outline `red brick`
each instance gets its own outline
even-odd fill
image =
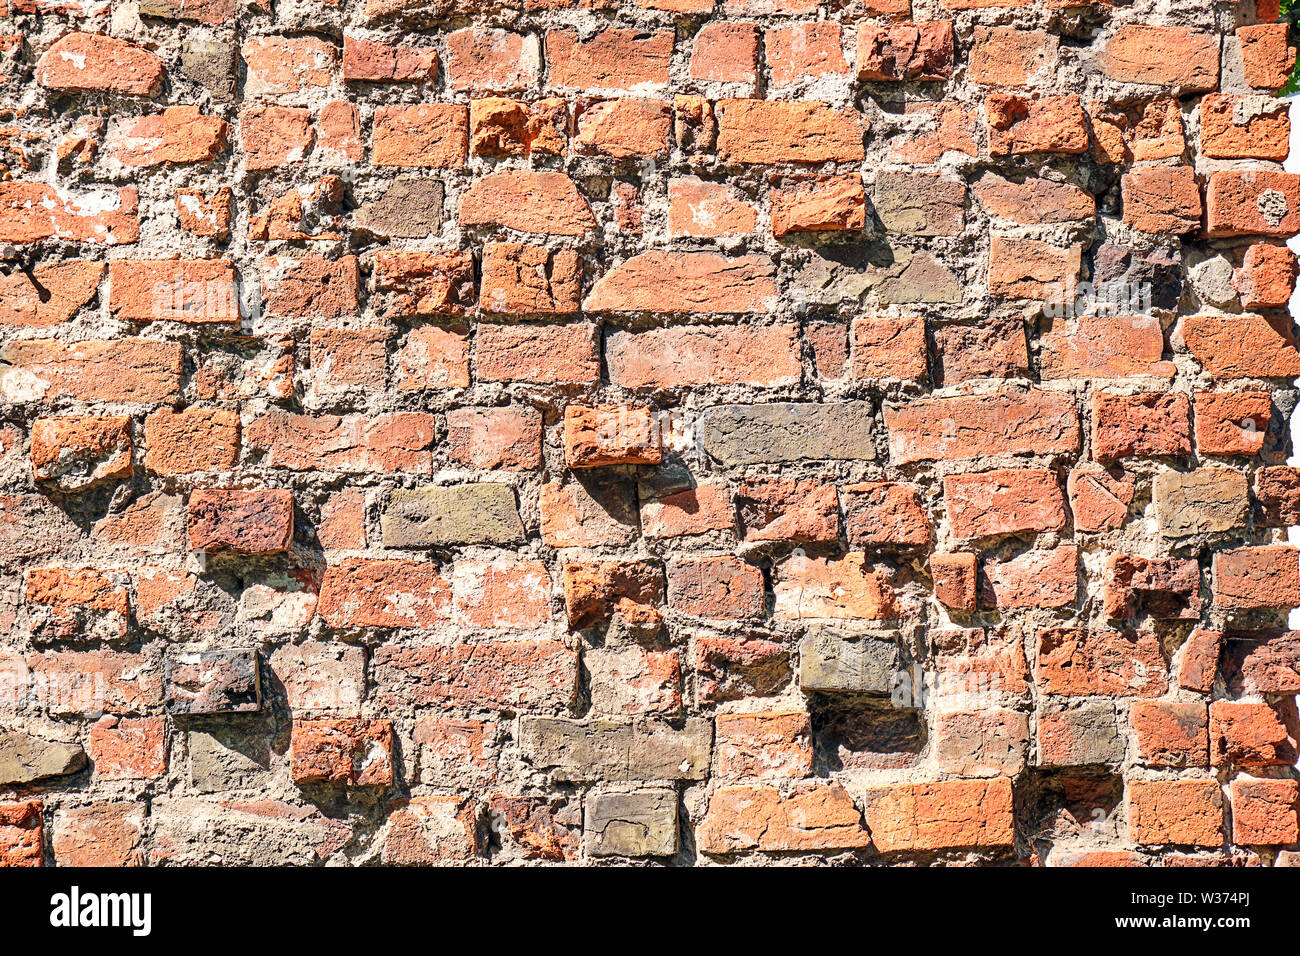
[[[1038,178],[1028,178],[1019,183],[1004,179],[993,173],[985,173],[974,185],[975,198],[993,215],[1024,225],[1090,220],[1096,216],[1096,199],[1089,193],[1075,185]]]
[[[989,133],[989,148],[992,157],[1040,153],[1080,154],[1089,150],[1089,139],[1085,116],[1078,96],[1072,95],[1031,99],[1007,93],[994,93],[985,99],[985,112]]]
[[[1064,545],[1048,550],[1029,550],[1014,558],[1003,560],[986,559],[983,569],[982,601],[988,606],[1002,610],[1024,608],[1073,608],[1078,598],[1078,549],[1072,545]]]
[[[1214,94],[1203,97],[1199,107],[1202,152],[1207,157],[1225,159],[1258,159],[1285,160],[1289,150],[1290,122],[1285,103],[1280,100],[1270,106],[1238,95]]]
[[[266,466],[294,471],[334,471],[350,473],[379,471],[430,473],[432,460],[430,449],[436,435],[434,415],[415,412],[399,412],[371,417],[356,415],[342,416],[332,415],[310,416],[273,411],[251,421],[244,433],[244,446]]]
[[[0,183],[0,242],[29,243],[52,238],[112,246],[134,242],[139,238],[138,191],[134,186],[118,188],[115,192],[73,194],[42,183],[12,181]]]
[[[343,42],[343,76],[346,81],[393,82],[428,82],[434,80],[439,62],[436,48],[377,42],[344,34]]]
[[[131,419],[123,416],[57,416],[37,418],[32,425],[30,451],[34,477],[39,481],[49,481],[65,491],[77,491],[99,482],[130,477],[132,473],[132,454]]]
[[[860,79],[874,81],[937,81],[952,77],[954,65],[954,32],[951,20],[917,23],[889,24],[863,23],[858,25],[857,72]]]
[[[752,327],[740,325],[686,326],[611,333],[606,342],[606,356],[611,382],[625,388],[672,388],[684,386],[744,384],[769,387],[791,384],[799,380],[802,369],[797,325],[785,323]]]
[[[220,187],[209,195],[198,189],[176,189],[177,212],[181,229],[198,236],[213,238],[224,241],[230,238],[232,214],[232,188]]]
[[[663,603],[663,572],[657,565],[643,561],[597,561],[566,564],[563,572],[565,600],[569,624],[572,629],[582,629],[607,620],[617,611],[632,624],[657,624],[660,620],[659,606]]]
[[[1027,468],[998,470],[975,474],[953,475],[943,479],[944,498],[950,532],[958,538],[979,538],[1029,532],[1061,529],[1066,523],[1065,501],[1055,474],[1049,470]]]
[[[45,88],[62,91],[95,93],[100,92],[152,97],[161,91],[165,76],[164,65],[157,55],[133,43],[108,36],[74,32],[62,36],[42,55],[36,66],[36,81]]]
[[[672,720],[680,718],[682,706],[680,657],[677,651],[648,651],[641,647],[612,648],[608,646],[585,652],[583,664],[589,676],[589,691],[593,713],[618,717],[661,717]]]
[[[742,164],[860,162],[865,155],[863,138],[869,124],[858,111],[837,109],[813,102],[782,102],[747,99],[730,99],[718,102],[715,108],[718,124],[717,154],[726,163]]]
[[[517,92],[535,87],[541,75],[541,56],[538,38],[534,35],[475,26],[453,31],[446,36],[448,55],[446,70],[450,87],[456,90],[504,92]]]
[[[935,757],[939,770],[969,777],[996,777],[1017,774],[1024,768],[1029,739],[1028,714],[1009,710],[991,709],[975,712],[938,713],[935,718]]]
[[[1074,401],[1070,397],[1035,389],[1013,390],[989,394],[911,400],[903,405],[886,404],[884,420],[888,429],[891,461],[898,466],[922,461],[972,459],[1001,454],[1055,454],[1079,451],[1079,423]]]
[[[470,103],[470,123],[471,129],[470,150],[473,155],[491,157],[564,154],[568,141],[569,123],[567,102],[560,98],[548,98],[530,104],[506,97],[495,96],[475,99]]]
[[[243,91],[248,98],[302,94],[310,90],[329,87],[336,74],[338,65],[338,53],[332,44],[313,36],[265,36],[248,39],[242,46],[241,54],[247,69]]]
[[[595,326],[588,323],[561,325],[518,324],[498,325],[483,323],[476,329],[475,372],[478,380],[505,382],[515,381],[542,384],[593,384],[599,381],[600,373]]]
[[[850,370],[855,379],[897,379],[905,381],[920,381],[925,379],[928,371],[925,323],[921,317],[864,317],[853,320]]]
[[[304,108],[263,105],[242,107],[239,116],[240,142],[244,149],[244,167],[249,170],[271,170],[306,158],[315,140],[315,132],[312,126],[310,111]]]
[[[377,252],[372,261],[373,309],[381,318],[400,319],[456,314],[472,303],[474,298],[474,265],[472,255],[460,252],[444,252],[434,253],[402,250]]]
[[[977,578],[978,560],[976,555],[965,553],[933,553],[930,558],[929,564],[935,598],[946,607],[957,611],[974,612],[977,606]]]
[[[751,255],[733,258],[707,252],[668,252],[650,251],[633,257],[610,269],[592,288],[583,305],[585,311],[621,312],[766,314],[773,310],[778,293],[772,262],[767,256]],[[699,330],[691,329],[689,334],[699,334]]]
[[[1185,455],[1191,453],[1190,404],[1186,395],[1172,392],[1125,395],[1096,392],[1093,399],[1093,448],[1095,456],[1102,461],[1129,457]]]
[[[1210,176],[1207,194],[1207,235],[1212,238],[1253,235],[1287,238],[1300,231],[1300,175],[1267,170],[1234,171],[1214,171]]]
[[[836,541],[839,537],[840,527],[838,500],[835,486],[813,480],[786,479],[749,480],[737,488],[735,499],[744,541],[753,542],[773,541],[803,543]]]
[[[390,720],[344,719],[296,719],[292,721],[290,765],[292,779],[298,785],[328,785],[366,787],[387,787],[393,783],[393,730]]]
[[[466,332],[456,328],[445,328],[435,325],[425,325],[412,328],[404,342],[394,355],[395,387],[401,391],[438,390],[469,387],[470,382],[469,342]]]
[[[1294,765],[1297,755],[1296,729],[1297,721],[1294,700],[1280,704],[1276,709],[1270,704],[1219,700],[1210,705],[1210,723],[1209,734],[1211,761],[1215,766],[1232,765],[1251,767]]]
[[[1125,521],[1135,493],[1135,479],[1116,468],[1107,469],[1099,465],[1087,463],[1072,468],[1067,481],[1067,490],[1076,530],[1088,532],[1111,530],[1121,527]]]
[[[589,547],[626,545],[635,540],[637,530],[634,506],[629,495],[624,495],[618,487],[593,486],[590,491],[578,480],[564,485],[553,481],[540,487],[538,502],[543,542],[553,547]]]
[[[1135,316],[1080,315],[1072,325],[1059,318],[1042,336],[1041,367],[1043,380],[1092,378],[1115,379],[1149,375],[1170,379],[1175,375],[1175,364],[1162,358],[1165,346],[1164,335],[1159,319]]]
[[[115,161],[131,167],[144,167],[162,165],[176,165],[211,161],[224,151],[228,145],[230,128],[228,123],[219,117],[203,115],[197,106],[179,106],[123,123],[109,138],[110,154]]]
[[[1103,612],[1110,620],[1127,620],[1143,615],[1158,619],[1196,618],[1200,611],[1200,569],[1196,560],[1175,558],[1151,559],[1129,554],[1110,554],[1105,557],[1101,597]]]
[[[1090,100],[1088,111],[1098,160],[1109,165],[1163,159],[1181,159],[1187,146],[1182,114],[1178,100],[1172,97],[1158,96],[1143,100],[1126,102]]]
[[[714,774],[727,779],[798,779],[812,775],[813,753],[809,715],[802,710],[768,710],[755,712],[718,714],[716,720],[716,739],[714,761]]]
[[[706,482],[685,490],[677,491],[654,498],[643,498],[640,507],[641,529],[646,538],[671,538],[705,534],[712,532],[730,532],[734,530],[736,521],[726,483],[719,481]]]
[[[765,34],[765,51],[771,86],[781,88],[821,81],[828,77],[847,78],[853,73],[843,54],[841,24],[829,21],[792,24],[768,29]]]
[[[1126,782],[1128,819],[1130,840],[1139,845],[1156,845],[1165,844],[1215,847],[1223,845],[1223,798],[1219,783],[1215,780],[1182,779],[1178,780],[1130,780]]]
[[[1035,85],[1048,78],[1058,65],[1059,40],[1045,30],[1024,30],[1008,27],[986,27],[976,26],[974,30],[969,54],[968,75],[977,84],[1004,87],[1021,87]]]
[[[381,391],[386,387],[388,355],[386,344],[390,334],[386,329],[313,329],[310,336],[311,394],[316,399],[343,397],[362,391]]]
[[[498,314],[531,315],[570,314],[578,312],[581,274],[579,257],[570,249],[550,250],[538,245],[500,242],[486,244],[483,249],[480,300],[483,310]]]
[[[780,567],[775,587],[775,617],[787,619],[840,619],[885,620],[899,617],[900,613],[890,573],[869,568],[862,552],[849,552],[839,559],[827,559],[793,556]]]
[[[684,558],[669,563],[667,573],[669,606],[674,610],[692,616],[718,620],[740,620],[761,618],[765,615],[766,603],[764,578],[761,570],[737,558],[720,556],[699,558]]]
[[[270,554],[288,551],[292,543],[294,502],[292,492],[284,489],[230,490],[196,489],[189,497],[187,530],[191,549],[207,553],[232,552],[239,554]]]
[[[366,500],[364,492],[355,490],[344,490],[332,494],[322,506],[320,519],[316,528],[317,538],[322,547],[328,550],[354,550],[364,548],[366,541]]]
[[[240,321],[240,312],[235,270],[231,261],[223,259],[200,259],[196,260],[116,260],[109,265],[109,310],[119,319],[132,322],[170,321],[201,324]]]
[[[1219,74],[1219,39],[1216,35],[1180,27],[1125,24],[1114,31],[1100,60],[1105,75],[1119,82],[1172,87],[1183,93],[1203,92],[1217,89]]]
[[[1264,243],[1257,243],[1248,247],[1244,255],[1241,267],[1233,274],[1233,285],[1240,294],[1243,307],[1247,309],[1274,308],[1285,306],[1294,293],[1297,275],[1300,271],[1295,254],[1288,247]]]
[[[372,163],[376,166],[423,168],[459,168],[466,162],[468,146],[468,108],[453,104],[426,104],[422,105],[384,105],[376,108],[372,136]]]
[[[672,237],[688,236],[706,238],[747,235],[753,232],[757,222],[757,210],[732,187],[722,183],[709,182],[693,177],[675,177],[668,181],[668,230]]]
[[[630,406],[601,406],[593,408],[571,405],[565,408],[564,434],[565,462],[573,469],[610,465],[656,465],[662,460],[661,436],[658,424],[648,409]]]
[[[773,233],[778,238],[797,232],[856,231],[865,228],[866,193],[859,175],[794,180],[790,185],[773,189],[770,194],[772,227]]]
[[[1159,640],[1148,631],[1129,634],[1097,628],[1056,628],[1039,632],[1038,663],[1038,683],[1043,693],[1051,695],[1078,696],[1106,695],[1149,698],[1162,696],[1168,687],[1167,666]]]
[[[1214,600],[1217,607],[1227,609],[1283,608],[1300,607],[1300,551],[1294,548],[1276,545],[1244,548],[1215,554],[1213,560]]]
[[[1138,231],[1163,234],[1183,234],[1200,230],[1203,211],[1200,189],[1192,167],[1181,166],[1139,170],[1126,174],[1122,181],[1122,189],[1125,223]]]
[[[359,264],[354,256],[344,256],[334,261],[311,255],[298,257],[273,257],[262,260],[261,270],[266,314],[272,317],[293,318],[341,318],[358,314]]]
[[[563,708],[572,704],[577,691],[578,655],[559,641],[494,640],[475,644],[436,645],[427,647],[384,645],[375,650],[371,664],[371,679],[375,687],[374,698],[378,705],[389,708],[414,705],[517,711],[521,709]]]
[[[1237,28],[1236,35],[1240,45],[1246,83],[1255,88],[1275,91],[1280,90],[1287,82],[1296,61],[1296,48],[1289,46],[1289,31],[1287,23],[1263,23]]]
[[[1221,632],[1198,626],[1188,637],[1184,644],[1178,674],[1178,685],[1184,689],[1207,693],[1211,691],[1219,665],[1223,636]]]
[[[42,841],[43,829],[42,804],[38,801],[25,801],[18,803],[0,803],[0,867],[42,866]]]
[[[1206,704],[1197,702],[1135,701],[1131,711],[1131,721],[1136,740],[1138,759],[1149,766],[1175,767],[1204,767],[1208,764]]]
[[[91,725],[89,747],[95,778],[99,780],[153,780],[165,775],[167,768],[167,744],[166,719],[157,717],[143,718],[120,718],[108,716]]]
[[[50,567],[29,569],[26,574],[25,599],[29,609],[29,627],[35,637],[43,640],[94,639],[119,639],[127,635],[130,612],[130,594],[123,574],[119,572]]]
[[[545,40],[549,83],[553,88],[580,91],[630,91],[667,86],[675,33],[670,29],[647,33],[632,29],[609,28],[596,33],[590,39],[582,40],[575,31],[555,29],[547,31]]]
[[[32,270],[36,279],[48,293],[48,298],[42,302],[41,294],[21,272],[0,278],[0,326],[22,326],[30,328],[42,328],[60,324],[74,317],[81,308],[95,298],[104,267],[102,263],[74,259],[38,265]]]
[[[888,482],[867,482],[844,486],[841,493],[845,516],[845,528],[850,546],[856,548],[879,547],[916,547],[930,544],[935,536],[919,488],[909,484]]]
[[[1297,814],[1297,806],[1300,801],[1300,783],[1290,779],[1254,779],[1239,777],[1232,781],[1230,790],[1233,826],[1233,844],[1251,846],[1293,844],[1300,840],[1300,819]]]
[[[720,21],[705,24],[694,36],[689,70],[692,80],[705,83],[710,82],[745,84],[751,91],[756,81],[759,44],[759,30],[754,24]]]
[[[1272,396],[1266,392],[1195,392],[1193,399],[1197,450],[1202,454],[1217,455],[1256,455],[1262,450],[1268,432],[1272,414]]]
[[[1062,248],[1048,242],[995,235],[991,237],[988,276],[989,292],[997,298],[1039,300],[1057,304],[1068,303],[1074,299],[1082,258],[1082,247],[1074,244]]]
[[[347,101],[332,101],[324,104],[320,109],[318,125],[317,155],[320,160],[330,166],[349,166],[361,162],[364,152],[364,146],[361,137],[360,117],[356,105]]]
[[[562,173],[515,170],[489,174],[475,181],[462,197],[459,216],[462,226],[495,227],[546,235],[582,236],[595,228],[595,220],[587,201],[581,196],[573,182]]]
[[[851,797],[839,783],[811,783],[787,795],[771,785],[727,786],[715,791],[696,835],[700,850],[706,854],[721,855],[756,849],[762,851],[805,851],[861,848],[871,845],[871,838]]]
[[[51,843],[56,863],[62,867],[122,867],[143,865],[144,852],[142,846],[146,830],[146,807],[143,802],[121,801],[102,801],[82,805],[63,807],[55,814]]]
[[[1300,359],[1289,323],[1284,324],[1260,315],[1207,315],[1182,317],[1178,329],[1183,341],[1205,370],[1218,379],[1292,377],[1300,374]]]
[[[472,858],[479,852],[475,805],[458,796],[428,795],[395,802],[389,817],[389,827],[383,848],[382,859],[386,865],[427,865]]]
[[[326,623],[333,627],[412,627],[431,628],[449,620],[451,605],[451,586],[440,574],[437,566],[426,562],[391,559],[349,559],[327,567],[323,577],[316,611]]]
[[[444,444],[450,457],[463,465],[484,470],[534,470],[542,464],[542,415],[534,408],[509,406],[492,408],[459,408],[446,412],[447,434]]]
[[[950,781],[900,784],[868,790],[864,797],[864,814],[874,848],[883,853],[969,848],[1009,847],[1014,841],[1014,828],[1011,781],[1004,776],[987,781]],[[950,810],[956,805],[967,809],[956,816]]]
[[[573,148],[578,155],[604,155],[619,159],[664,157],[671,148],[672,113],[669,104],[664,100],[625,97],[616,99],[589,101],[581,101],[575,109]]]

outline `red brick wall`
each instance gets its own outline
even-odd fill
[[[1286,310],[1297,268],[1283,242],[1300,229],[1300,177],[1281,171],[1291,129],[1279,89],[1296,59],[1273,3],[1031,0],[499,0],[287,0],[268,6],[233,0],[8,0],[0,33],[0,470],[0,863],[767,861],[1276,864],[1295,860],[1300,639],[1284,622],[1300,598],[1300,561],[1284,530],[1300,517],[1300,471],[1285,465],[1300,360]]]

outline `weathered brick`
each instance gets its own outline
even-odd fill
[[[698,326],[613,332],[607,337],[606,356],[612,383],[629,388],[666,388],[700,384],[748,384],[762,386],[778,386],[798,381],[802,371],[799,350],[798,328],[791,324],[754,327],[738,325]]]
[[[1234,843],[1247,846],[1293,844],[1300,838],[1300,819],[1296,813],[1300,800],[1300,785],[1295,780],[1281,779],[1254,779],[1239,777],[1232,781],[1230,790],[1233,826],[1232,837]]]
[[[564,708],[572,702],[577,691],[578,655],[557,641],[492,641],[482,643],[410,647],[384,644],[375,650],[371,660],[371,680],[375,687],[372,697],[382,707],[434,705],[501,710]]]
[[[1062,528],[1066,521],[1065,502],[1056,475],[1046,469],[1005,469],[975,474],[948,476],[943,482],[945,506],[951,532],[959,538],[979,538],[1033,531],[1047,531]]]
[[[774,786],[760,784],[719,788],[712,796],[707,813],[695,833],[699,847],[706,854],[723,855],[757,849],[761,851],[802,851],[855,849],[870,846],[872,840],[851,797],[839,783],[805,784],[786,795]]]
[[[1079,447],[1079,420],[1074,401],[1065,396],[1035,389],[987,394],[913,400],[905,404],[886,404],[884,418],[889,434],[890,458],[897,465],[940,459],[969,459],[998,454],[1047,454],[1076,452]]]
[[[294,782],[300,785],[325,785],[359,787],[386,787],[393,783],[393,728],[390,720],[345,718],[335,719],[295,719],[292,723],[290,770]]]
[[[1038,660],[1038,683],[1043,692],[1052,695],[1075,696],[1106,695],[1150,698],[1162,695],[1168,685],[1168,669],[1160,644],[1153,634],[1146,632],[1131,634],[1095,628],[1056,628],[1039,632]]]
[[[1293,548],[1277,545],[1242,548],[1213,555],[1214,605],[1224,609],[1275,608],[1292,608],[1300,606],[1300,552]]]
[[[864,796],[864,815],[873,846],[882,853],[937,850],[955,848],[986,848],[1010,846],[1014,838],[1011,781],[1004,776],[987,781],[952,781],[906,784],[869,789]],[[955,805],[969,807],[969,812],[955,816],[947,809]]]
[[[856,110],[841,110],[810,102],[782,102],[746,99],[721,100],[715,107],[718,125],[717,153],[724,162],[741,164],[860,162],[865,156],[863,137],[869,123]]]
[[[1219,40],[1215,35],[1180,27],[1166,27],[1130,23],[1120,26],[1111,36],[1100,58],[1103,71],[1109,77],[1120,82],[1171,87],[1186,93],[1215,90],[1218,86],[1219,68]]]
[[[1295,702],[1279,705],[1276,709],[1268,704],[1219,700],[1211,703],[1209,713],[1210,760],[1216,766],[1230,764],[1247,767],[1277,765],[1288,766],[1294,764],[1297,755]]]
[[[570,405],[565,408],[564,431],[565,463],[573,469],[612,465],[657,465],[662,459],[662,441],[659,424],[646,408],[631,406],[611,406],[587,407]]]
[[[689,615],[717,620],[743,620],[763,617],[767,608],[763,571],[736,558],[725,556],[677,559],[667,565],[668,603],[673,610]]]
[[[58,91],[97,93],[102,92],[138,96],[153,97],[161,90],[165,77],[165,67],[157,55],[133,43],[112,37],[87,33],[73,32],[65,35],[48,48],[36,65],[36,80],[41,86]]]
[[[946,79],[952,75],[954,64],[954,29],[951,21],[892,24],[862,23],[858,27],[857,68],[859,79],[877,81],[937,81]]]
[[[1215,847],[1223,845],[1223,799],[1219,783],[1215,780],[1184,779],[1176,780],[1141,780],[1131,779],[1126,782],[1127,808],[1130,839],[1138,845],[1170,844]]]

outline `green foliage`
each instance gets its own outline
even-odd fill
[[[1294,35],[1297,19],[1300,19],[1300,7],[1296,5],[1300,0],[1280,0],[1281,19],[1290,23]],[[1300,61],[1293,68],[1291,75],[1286,85],[1279,91],[1279,95],[1285,96],[1300,93]]]

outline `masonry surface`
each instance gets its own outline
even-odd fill
[[[1286,309],[1298,270],[1284,242],[1300,229],[1300,177],[1282,171],[1291,129],[1281,89],[1296,59],[1275,2],[1188,0],[580,0],[0,0],[0,601],[0,865],[443,864],[1294,865],[1299,861],[1297,747],[1300,635],[1284,625],[1300,598],[1300,553],[1285,540],[1300,517],[1300,470],[1286,465],[1300,358]]]

